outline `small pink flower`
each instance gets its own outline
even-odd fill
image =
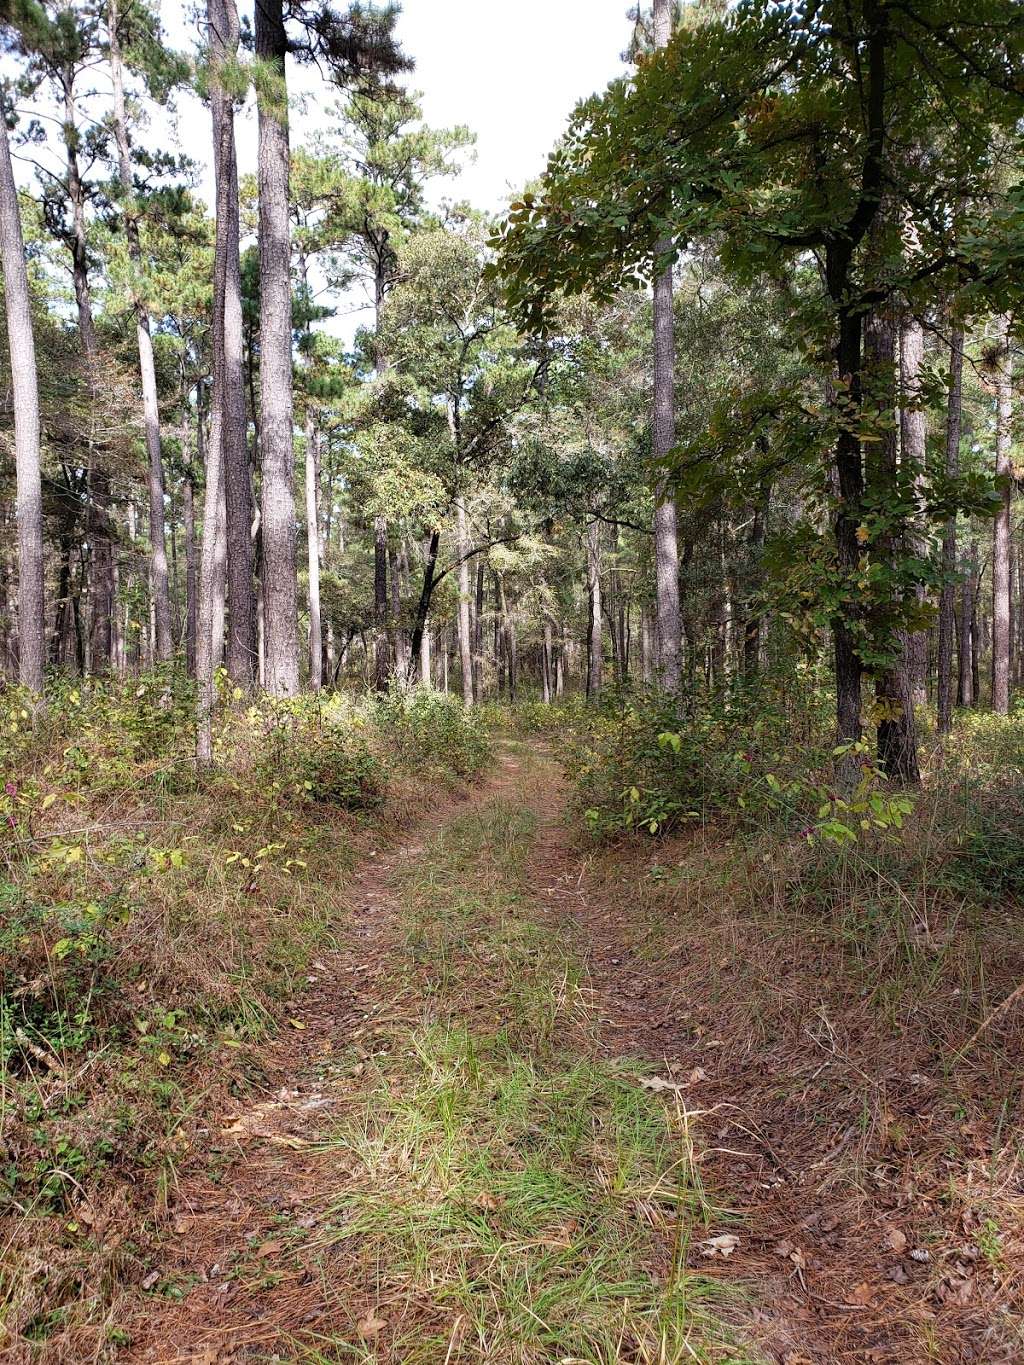
[[[18,789],[17,784],[11,780],[5,783],[4,791],[6,795],[13,798],[17,795]]]

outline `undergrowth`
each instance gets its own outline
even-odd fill
[[[106,1321],[120,1284],[137,1275],[201,1116],[217,1099],[260,1082],[257,1042],[286,1017],[288,1002],[303,986],[312,961],[344,931],[345,872],[353,866],[369,820],[378,839],[436,792],[480,770],[489,754],[481,726],[456,703],[424,694],[357,702],[340,694],[281,703],[225,704],[215,736],[216,765],[199,775],[192,761],[194,699],[190,682],[169,670],[126,681],[55,684],[35,725],[17,691],[4,695],[0,736],[0,819],[5,829],[0,879],[0,1347],[33,1341],[77,1360],[117,1345],[117,1330]]]

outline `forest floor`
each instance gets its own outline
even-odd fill
[[[351,880],[351,922],[263,1060],[268,1090],[209,1120],[206,1153],[180,1172],[163,1245],[135,1296],[125,1357],[141,1365],[257,1361],[496,1362],[948,1362],[1022,1359],[1020,1252],[1014,1241],[1018,1179],[987,1159],[992,1144],[972,1115],[951,1130],[941,1078],[897,1029],[879,1030],[867,1003],[837,991],[823,946],[747,920],[691,891],[723,855],[702,835],[597,850],[573,831],[559,766],[541,744],[506,742],[495,775],[461,798],[450,798],[392,848],[364,861]]]

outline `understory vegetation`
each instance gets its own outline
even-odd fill
[[[194,704],[192,684],[167,670],[124,681],[60,685],[49,699],[46,723],[27,729],[18,693],[6,695],[0,813],[7,830],[0,898],[0,1104],[3,1132],[0,1187],[5,1252],[0,1273],[0,1322],[8,1336],[43,1340],[86,1301],[96,1313],[117,1280],[132,1276],[192,1146],[196,1124],[212,1106],[261,1082],[257,1046],[268,1032],[288,1025],[288,1002],[316,981],[316,957],[331,946],[347,914],[347,874],[357,857],[435,799],[438,791],[480,770],[490,752],[486,734],[465,708],[439,697],[329,698],[228,708],[216,733],[217,776],[197,782],[185,716]]]

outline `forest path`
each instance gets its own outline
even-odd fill
[[[182,1174],[172,1199],[170,1232],[135,1307],[131,1361],[154,1365],[222,1365],[240,1361],[482,1362],[762,1360],[723,1320],[748,1315],[729,1306],[732,1265],[691,1252],[693,1271],[682,1268],[689,1243],[721,1232],[691,1164],[691,1124],[680,1090],[660,1095],[641,1085],[652,1065],[638,1035],[624,1048],[618,1037],[641,1023],[653,1003],[608,977],[596,998],[586,969],[587,859],[566,822],[563,778],[541,745],[507,742],[493,775],[462,800],[447,800],[395,848],[363,863],[352,883],[352,925],[338,927],[343,941],[294,1008],[294,1021],[260,1058],[273,1083],[264,1097],[211,1120],[208,1157]]]

